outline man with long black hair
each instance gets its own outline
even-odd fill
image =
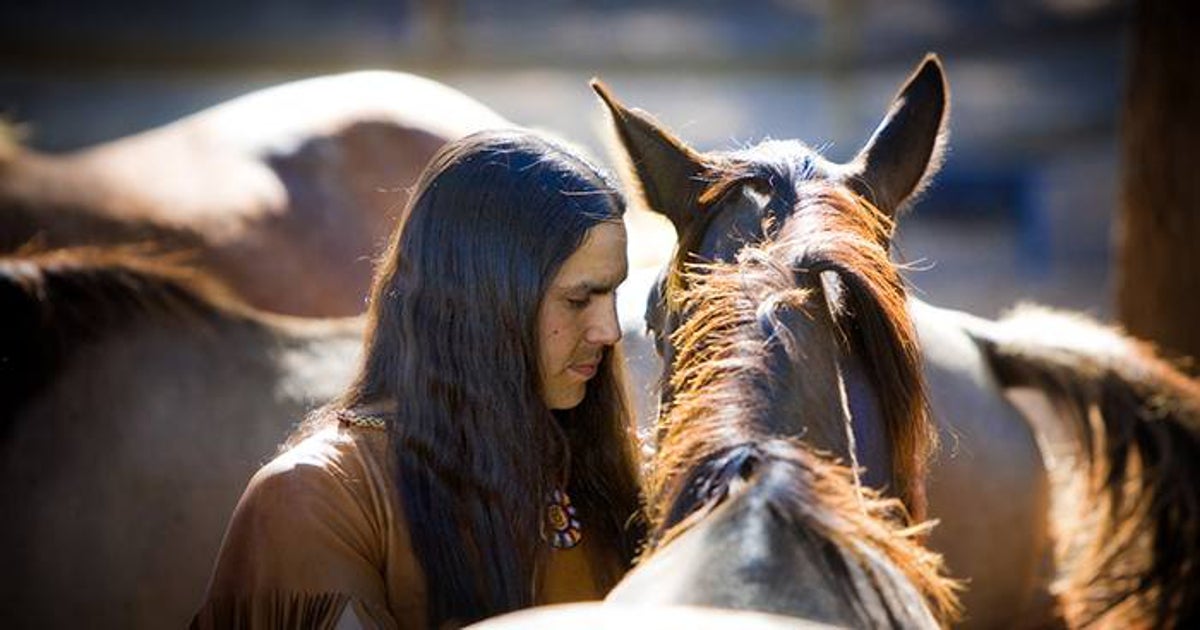
[[[357,378],[336,401],[311,415],[280,455],[255,474],[233,514],[204,604],[192,624],[198,627],[311,626],[352,619],[368,627],[435,627],[465,623],[530,605],[600,598],[630,566],[640,534],[634,439],[621,373],[615,291],[627,272],[624,202],[613,182],[574,151],[526,130],[482,132],[446,146],[426,168],[377,272],[370,298],[364,358]]]

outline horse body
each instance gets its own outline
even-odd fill
[[[1049,588],[1053,573],[1053,544],[1049,515],[1049,481],[1033,428],[1005,396],[972,332],[978,329],[977,322],[968,315],[931,306],[910,297],[909,307],[921,344],[924,371],[934,419],[938,426],[942,447],[929,464],[929,513],[940,522],[930,534],[929,545],[943,554],[951,574],[972,580],[962,596],[968,626],[989,627],[1019,622],[1035,624],[1054,615]]]
[[[265,315],[225,301],[177,271],[119,254],[75,251],[0,260],[0,294],[7,330],[0,338],[5,386],[1,388],[0,471],[5,480],[0,500],[6,544],[0,558],[4,568],[0,617],[19,627],[77,627],[83,619],[91,627],[172,627],[186,624],[203,593],[227,519],[245,483],[307,411],[338,393],[356,368],[362,333],[361,320],[303,320]]]
[[[467,96],[428,79],[401,73],[373,71],[317,78],[274,87],[230,101],[158,129],[58,157],[17,149],[0,160],[0,251],[10,251],[33,239],[50,248],[97,243],[154,242],[164,249],[194,252],[196,263],[214,273],[256,307],[294,315],[343,316],[361,312],[371,273],[370,257],[388,233],[425,163],[445,143],[481,129],[512,126],[507,120]]]
[[[939,167],[948,107],[947,90],[939,61],[929,56],[912,75],[862,152],[848,164],[833,164],[799,142],[771,141],[735,152],[696,153],[644,113],[624,107],[602,88],[597,88],[610,111],[632,173],[648,207],[672,220],[680,239],[675,258],[649,297],[647,319],[672,379],[662,390],[665,410],[674,405],[679,349],[697,343],[679,332],[695,314],[679,299],[707,281],[707,261],[739,265],[748,275],[762,245],[799,239],[802,245],[788,264],[796,274],[822,273],[819,290],[843,339],[836,367],[851,419],[853,440],[822,444],[845,462],[867,469],[861,479],[902,499],[915,516],[926,512],[940,521],[929,542],[944,555],[953,575],[970,580],[964,599],[967,626],[1008,627],[1054,623],[1062,613],[1083,623],[1124,606],[1140,624],[1184,623],[1195,604],[1195,580],[1184,576],[1200,554],[1171,541],[1193,539],[1200,513],[1189,455],[1200,447],[1199,393],[1147,351],[1131,350],[1100,360],[1092,350],[1058,351],[1043,340],[1025,341],[1006,323],[995,324],[907,299],[887,255],[896,218]],[[1056,413],[1050,423],[1071,428],[1091,449],[1090,498],[1111,507],[1094,530],[1113,533],[1115,545],[1094,533],[1053,524],[1049,470],[1055,463],[1042,455],[1033,423],[1010,400],[1019,388],[1034,389],[1050,399],[1040,406]],[[1093,594],[1050,593],[1057,571],[1068,570],[1051,537],[1057,531],[1092,539],[1089,578],[1065,581]],[[828,337],[797,331],[793,371],[807,374],[832,368],[805,353],[828,346]],[[942,448],[926,461],[905,431],[918,430],[932,417]],[[904,362],[874,355],[889,345],[915,354],[919,343],[920,371],[903,373]],[[1058,596],[1103,602],[1087,616],[1056,608]],[[924,398],[928,408],[897,413],[897,405],[913,407],[907,396]],[[793,435],[821,434],[811,422],[802,422]],[[1187,558],[1178,572],[1169,566],[1172,552]],[[746,287],[730,282],[727,292],[746,292]],[[1124,492],[1139,498],[1123,506]],[[721,316],[700,307],[706,318]],[[1137,473],[1144,464],[1153,474]]]

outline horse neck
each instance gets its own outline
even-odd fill
[[[747,272],[749,286],[728,292],[727,284],[740,282],[739,272],[724,270],[700,281],[705,285],[697,294],[699,310],[684,322],[674,338],[681,346],[670,375],[671,397],[658,428],[659,448],[648,490],[652,520],[661,533],[693,510],[705,497],[688,493],[687,480],[699,472],[698,463],[725,450],[776,438],[797,438],[846,462],[855,462],[854,441],[848,423],[839,363],[840,346],[838,332],[818,286],[805,279],[798,285],[792,276],[771,278],[770,273]]]
[[[767,373],[773,375],[765,397],[768,402],[756,421],[764,435],[782,437],[798,437],[818,449],[827,452],[844,461],[854,461],[856,454],[853,449],[855,441],[849,425],[850,421],[842,363],[846,360],[837,328],[818,286],[809,286],[810,296],[802,309],[784,309],[762,322],[767,337],[768,359],[765,366]]]

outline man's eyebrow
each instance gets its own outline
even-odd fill
[[[590,294],[605,293],[614,291],[617,287],[625,278],[621,277],[612,282],[585,280],[572,284],[564,285],[561,289],[566,292],[586,292]]]

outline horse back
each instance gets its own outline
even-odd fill
[[[444,143],[481,129],[512,125],[480,103],[444,85],[413,75],[389,72],[361,72],[300,81],[252,93],[159,128],[58,157],[19,151],[0,171],[0,233],[8,250],[34,239],[46,246],[152,241],[166,248],[189,250],[199,264],[222,278],[250,303],[272,311],[307,316],[341,316],[361,313],[372,270],[371,258],[389,234],[424,165]]]

